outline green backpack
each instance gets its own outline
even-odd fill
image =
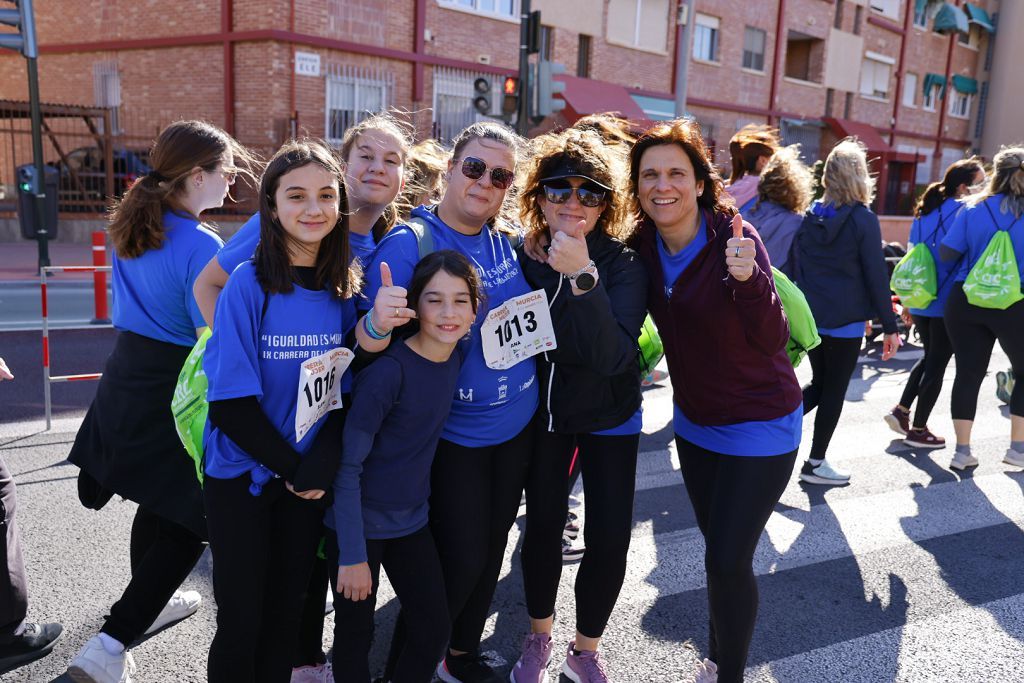
[[[790,333],[790,338],[787,344],[787,353],[791,362],[794,367],[798,366],[808,351],[820,345],[821,341],[812,312],[801,290],[784,274],[773,266],[772,273],[776,290],[789,323]]]
[[[185,449],[194,461],[198,480],[203,483],[203,440],[208,411],[207,393],[208,381],[203,368],[203,359],[207,342],[211,336],[211,330],[207,327],[199,338],[186,360],[179,375],[172,400],[171,407],[178,435]]]
[[[999,228],[998,223],[987,204],[985,205],[998,229],[992,238],[978,260],[969,272],[963,286],[966,297],[969,303],[978,307],[1004,310],[1024,298],[1021,289],[1021,280],[1013,244],[1008,232],[1012,225],[1005,229]]]
[[[928,246],[923,242],[915,245],[898,263],[894,269],[890,282],[890,288],[900,298],[900,302],[906,307],[918,309],[924,309],[936,299],[937,293],[937,278],[935,261]]]
[[[657,329],[649,313],[643,322],[638,340],[639,352],[638,357],[641,378],[645,377],[651,373],[664,356],[664,346]]]

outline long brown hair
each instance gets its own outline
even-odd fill
[[[270,293],[287,293],[293,291],[296,276],[289,255],[289,236],[277,217],[275,196],[281,177],[293,170],[311,164],[319,165],[336,178],[339,186],[339,218],[334,227],[321,241],[314,264],[317,284],[340,298],[348,298],[359,291],[361,269],[357,260],[351,258],[348,222],[348,205],[341,166],[327,144],[317,140],[303,139],[286,142],[271,159],[264,173],[260,187],[260,240],[255,251],[254,260],[257,278],[264,290]]]
[[[763,201],[771,202],[795,213],[804,213],[812,201],[813,181],[811,170],[799,159],[799,144],[778,149],[762,170],[758,185],[758,204]]]
[[[161,248],[164,238],[163,213],[169,209],[185,212],[179,199],[185,195],[188,177],[198,168],[212,173],[230,152],[234,159],[234,168],[225,170],[239,173],[255,185],[256,177],[253,172],[258,165],[253,155],[221,129],[206,122],[191,120],[172,123],[159,134],[150,152],[149,159],[152,171],[138,179],[111,208],[107,230],[118,258],[138,258],[148,250]]]
[[[947,198],[956,198],[958,189],[961,184],[971,187],[978,172],[983,170],[981,162],[975,157],[956,161],[947,168],[942,180],[930,183],[922,194],[914,208],[914,216],[920,217],[928,214],[940,207]]]
[[[729,145],[731,160],[730,184],[734,183],[748,173],[757,175],[757,163],[760,157],[771,157],[781,145],[777,130],[765,125],[749,124],[738,131],[731,139]]]
[[[639,200],[639,177],[641,161],[644,153],[652,147],[663,145],[677,145],[685,152],[694,168],[695,181],[703,181],[703,190],[697,197],[697,207],[716,213],[724,213],[731,216],[737,212],[731,198],[724,190],[724,182],[712,162],[711,155],[701,134],[699,124],[689,119],[676,119],[659,123],[640,136],[630,151],[630,180],[634,203],[634,208],[638,215],[644,216]]]

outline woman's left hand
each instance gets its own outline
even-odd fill
[[[325,495],[325,491],[320,489],[312,489],[304,491],[296,491],[292,484],[286,481],[285,484],[287,490],[293,494],[305,500],[318,500]]]
[[[579,221],[575,227],[567,230],[555,232],[552,238],[550,247],[547,254],[547,263],[554,270],[564,275],[570,275],[587,266],[591,259],[590,258],[585,235],[586,221]]]
[[[416,312],[408,307],[406,288],[394,285],[390,268],[386,262],[381,262],[380,267],[381,285],[376,294],[370,321],[374,328],[382,334],[387,334],[396,327],[406,324],[410,320],[416,317]]]
[[[733,218],[732,223],[733,237],[727,241],[726,252],[726,264],[730,275],[735,279],[742,282],[748,280],[754,272],[756,250],[754,240],[743,236],[743,221],[740,214],[736,214]]]

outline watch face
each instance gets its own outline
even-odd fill
[[[583,291],[587,291],[591,289],[595,286],[596,282],[594,275],[588,272],[584,272],[577,276],[575,280],[575,284],[578,289]]]

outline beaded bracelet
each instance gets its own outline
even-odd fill
[[[377,330],[376,330],[371,321],[371,313],[367,313],[363,319],[363,327],[367,334],[374,340],[383,340],[389,338],[392,332],[390,330],[386,333],[381,333]]]

